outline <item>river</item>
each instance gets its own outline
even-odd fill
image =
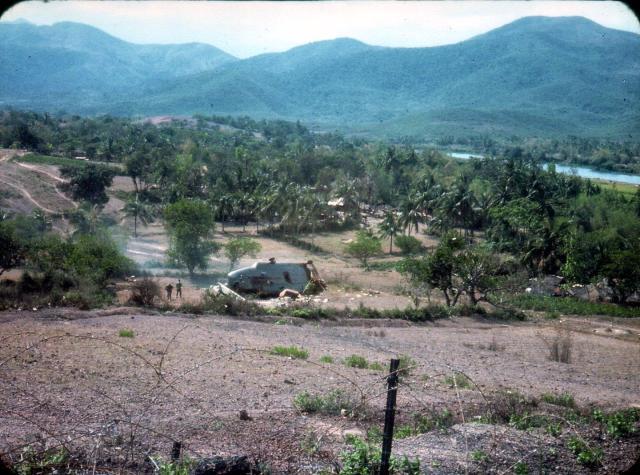
[[[602,180],[636,185],[640,185],[640,175],[637,175],[598,170],[583,166],[575,166],[556,164],[556,171],[560,173],[573,175],[574,174],[583,178]],[[443,152],[446,154],[454,158],[464,159],[477,158],[483,158],[483,156],[479,154],[456,152]],[[548,164],[544,163],[542,168],[547,169]]]

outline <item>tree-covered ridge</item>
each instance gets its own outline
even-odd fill
[[[128,42],[116,48],[97,30],[89,35],[90,26],[68,24],[19,35],[20,25],[0,25],[0,44],[6,45],[0,66],[3,103],[43,110],[64,110],[83,113],[142,114],[231,114],[314,122],[328,129],[337,126],[378,137],[421,136],[444,136],[455,130],[465,134],[507,136],[512,135],[552,137],[567,135],[637,138],[640,97],[640,35],[609,29],[581,17],[528,17],[454,45],[426,48],[382,48],[343,38],[304,45],[282,53],[261,55],[242,60],[200,61],[207,55],[188,45],[178,58],[191,59],[173,64],[173,54],[140,56],[152,64],[141,67],[139,58],[133,62]],[[40,37],[55,33],[73,45],[88,35],[92,38],[80,51],[43,46]],[[28,69],[23,62],[33,48]],[[189,74],[189,60],[198,67]]]

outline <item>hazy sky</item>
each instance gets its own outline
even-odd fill
[[[503,25],[521,17],[530,15],[563,16],[575,15],[587,17],[605,26],[640,33],[640,24],[631,10],[621,2],[581,1],[451,1],[433,2],[429,1],[407,2],[369,1],[285,2],[102,1],[53,1],[45,2],[28,1],[18,4],[3,14],[2,22],[22,18],[37,24],[50,24],[61,21],[72,21],[90,24],[127,41],[138,43],[167,43],[202,42],[211,44],[239,57],[246,57],[266,52],[282,51],[301,44],[339,37],[352,37],[370,44],[389,46],[430,46],[454,43]]]

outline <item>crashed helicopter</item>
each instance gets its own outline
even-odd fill
[[[292,290],[302,294],[310,283],[318,285],[323,289],[327,286],[320,277],[317,269],[311,260],[301,263],[277,263],[275,258],[270,258],[268,262],[256,262],[251,266],[238,269],[229,273],[227,285],[233,292],[244,293],[254,293],[261,296],[276,296],[287,290]]]

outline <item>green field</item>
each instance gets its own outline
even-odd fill
[[[24,163],[28,163],[46,165],[51,165],[60,167],[64,166],[73,167],[83,167],[90,163],[99,164],[110,167],[121,169],[121,165],[102,162],[88,161],[71,159],[71,158],[34,154],[30,154],[20,157],[15,157],[13,160],[19,161]]]
[[[604,181],[596,180],[597,184],[604,189],[612,190],[617,191],[627,196],[627,197],[635,195],[639,187],[637,185],[624,183],[612,183],[608,181]]]

